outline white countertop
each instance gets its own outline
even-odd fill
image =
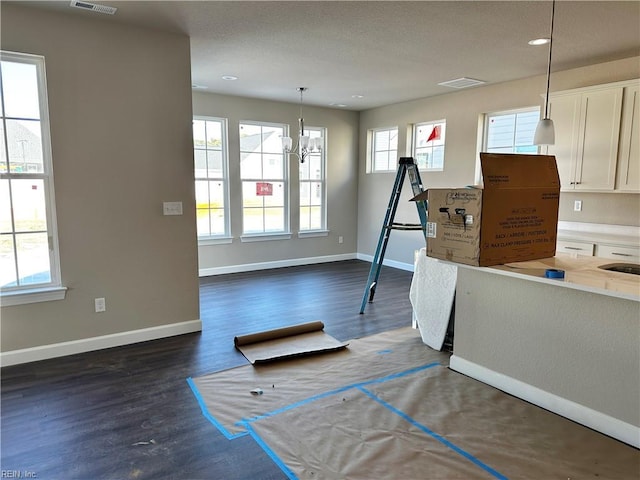
[[[558,221],[557,237],[561,240],[579,241],[591,243],[600,243],[621,246],[635,247],[640,246],[640,227],[572,222]]]
[[[628,262],[618,262],[611,259],[587,256],[576,256],[559,253],[555,257],[486,267],[474,267],[458,264],[463,267],[476,268],[492,273],[514,277],[547,284],[640,302],[640,276],[631,274],[608,271],[598,268],[598,266],[616,263],[630,263]],[[552,279],[544,277],[546,269],[556,269],[565,271],[565,279]]]

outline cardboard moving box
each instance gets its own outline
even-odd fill
[[[486,266],[555,256],[560,183],[554,156],[479,153],[485,188],[429,189],[412,200],[427,200],[428,216],[426,246],[427,256],[450,261],[477,266]]]

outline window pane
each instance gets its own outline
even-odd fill
[[[279,232],[284,230],[284,208],[278,208],[275,207],[271,208],[265,208],[265,217],[264,222],[265,228],[265,232]]]
[[[203,120],[193,120],[193,132],[194,148],[206,148],[206,133],[205,126],[206,122]]]
[[[311,195],[310,197],[311,201],[311,205],[321,205],[322,203],[322,183],[318,182],[312,182],[310,186],[311,186]]]
[[[11,172],[18,173],[41,173],[44,171],[43,164],[41,130],[40,121],[6,120],[9,159]]]
[[[8,171],[7,163],[7,158],[6,154],[5,143],[4,126],[3,122],[0,122],[0,173],[4,173]]]
[[[284,130],[282,127],[268,126],[263,126],[263,136],[262,134],[263,147],[262,148],[264,153],[276,153],[282,155],[283,150],[281,137],[284,136]]]
[[[264,232],[264,225],[263,210],[260,208],[243,208],[243,228],[245,233],[260,233]]]
[[[211,178],[223,178],[223,155],[222,151],[209,150],[207,153],[208,177]]]
[[[300,222],[299,220],[301,230],[310,230],[310,224],[311,226],[310,217],[310,207],[306,206],[301,206],[300,209]]]
[[[240,151],[247,152],[260,151],[262,141],[261,132],[261,127],[258,125],[244,124],[240,124]]]
[[[314,179],[318,180],[322,179],[322,160],[320,155],[311,155],[308,160],[309,170],[309,179]]]
[[[46,220],[46,206],[44,190],[44,181],[40,179],[11,180],[11,187],[13,202],[15,229],[16,232],[38,231],[46,231],[47,227]]]
[[[210,211],[211,227],[211,235],[223,235],[225,232],[225,226],[226,224],[224,214],[224,209],[213,209]]]
[[[374,170],[390,170],[389,159],[389,153],[385,151],[386,152],[376,152],[375,155]]]
[[[14,252],[13,235],[0,235],[0,287],[17,286],[16,266]]]
[[[315,206],[310,208],[310,229],[322,229],[322,211],[319,206]]]
[[[533,137],[540,113],[538,107],[518,112],[510,112],[487,114],[484,151],[499,153],[521,153],[538,154],[538,147],[533,144]]]
[[[207,154],[206,150],[196,149],[194,151],[195,173],[195,178],[206,178],[207,174]]]
[[[263,163],[263,179],[280,179],[284,178],[284,156],[281,154],[277,155],[265,155]]]
[[[7,117],[30,119],[40,119],[40,113],[37,74],[36,65],[3,61],[1,64],[5,111]]]
[[[202,209],[198,208],[196,211],[197,231],[199,236],[210,236],[211,234],[210,224],[209,209]]]
[[[241,179],[259,179],[263,178],[262,171],[262,164],[261,160],[262,158],[260,153],[241,153]]]
[[[276,206],[280,207],[284,207],[284,183],[274,183],[272,187],[272,195],[265,195],[261,198],[263,198],[265,207],[272,207]]]
[[[12,232],[11,211],[9,191],[9,180],[3,178],[0,182],[0,233],[8,233]]]
[[[302,206],[306,206],[310,205],[311,198],[310,197],[311,193],[310,192],[310,183],[308,182],[300,182],[300,190],[299,194],[300,198],[300,205]]]
[[[49,250],[47,233],[30,233],[16,235],[16,244],[18,268],[19,280],[19,285],[31,285],[51,282]]]

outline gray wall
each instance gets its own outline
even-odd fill
[[[299,222],[299,194],[297,186],[299,179],[298,158],[290,155],[290,213],[292,238],[288,240],[276,240],[242,243],[240,239],[242,232],[242,193],[240,177],[240,162],[238,125],[242,121],[260,121],[289,124],[292,137],[296,138],[300,105],[295,103],[283,103],[208,93],[193,92],[193,115],[222,117],[228,119],[231,226],[233,238],[233,244],[199,246],[199,267],[204,274],[229,266],[264,264],[269,265],[286,260],[345,255],[355,256],[357,228],[354,219],[358,217],[357,204],[358,113],[333,109],[305,106],[303,110],[306,125],[327,128],[326,148],[327,168],[327,219],[329,236],[298,238]],[[292,86],[292,99],[298,94]],[[343,236],[343,244],[338,243],[338,236]]]
[[[199,308],[191,124],[192,120],[189,37],[120,25],[82,15],[68,16],[10,5],[1,4],[2,21],[1,42],[4,50],[44,55],[47,73],[62,281],[69,289],[65,300],[2,308],[1,351],[7,351],[195,320],[199,319]],[[184,216],[162,216],[162,201],[183,201]],[[107,312],[94,314],[95,297],[106,297]]]
[[[366,143],[368,129],[399,126],[398,156],[410,155],[406,129],[412,124],[432,120],[447,119],[445,162],[445,171],[420,174],[425,188],[458,187],[474,184],[478,147],[479,118],[483,113],[541,105],[546,76],[539,76],[515,81],[464,90],[449,94],[363,111],[360,117],[360,142],[358,195],[358,253],[368,257],[374,254],[380,230],[396,173],[366,174]],[[559,218],[564,221],[629,225],[640,226],[640,196],[636,194],[612,194],[561,193]],[[640,78],[640,57],[626,59],[562,72],[552,72],[550,90],[555,91],[617,81]],[[407,265],[413,265],[413,251],[425,245],[420,232],[405,232],[393,231],[390,238],[385,260]],[[408,202],[410,189],[407,181],[403,189],[404,198],[396,216],[397,221],[416,222],[418,218],[415,207]],[[583,211],[573,212],[573,199],[583,200]]]

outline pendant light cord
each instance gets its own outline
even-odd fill
[[[545,109],[545,113],[544,118],[548,119],[549,96],[550,86],[550,81],[551,65],[552,57],[553,35],[554,26],[555,6],[555,0],[552,0],[551,26],[550,30],[549,49],[548,64],[547,81],[546,94]]]

